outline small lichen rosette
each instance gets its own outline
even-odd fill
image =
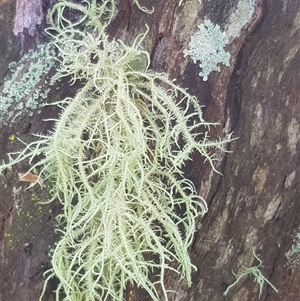
[[[199,76],[203,77],[203,81],[207,81],[209,74],[213,71],[220,71],[219,64],[224,64],[225,66],[229,66],[230,54],[223,49],[227,43],[227,39],[225,33],[220,30],[220,26],[214,24],[209,20],[205,20],[202,24],[198,25],[198,30],[191,38],[189,45],[189,49],[184,50],[184,56],[190,56],[194,63],[198,63],[202,70],[199,74]]]

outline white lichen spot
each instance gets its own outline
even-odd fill
[[[298,231],[295,235],[295,236],[293,240],[294,244],[293,242],[292,248],[291,248],[293,253],[295,254],[300,253],[300,234]]]
[[[272,80],[271,76],[273,76],[275,72],[274,71],[274,66],[269,65],[268,68],[267,73],[266,82],[272,82]]]
[[[276,118],[275,125],[275,129],[277,133],[280,133],[282,129],[283,125],[282,124],[282,114],[278,114],[278,116]]]
[[[263,113],[262,106],[259,102],[256,107],[253,115],[254,121],[252,125],[251,135],[250,140],[250,144],[251,146],[258,145],[260,142],[262,138],[264,133],[263,124]]]
[[[278,75],[278,83],[281,83],[282,78],[285,78],[283,77],[284,75],[284,71],[280,71]]]
[[[287,176],[285,180],[284,187],[284,188],[288,188],[288,187],[292,186],[293,183],[296,175],[296,172],[294,171],[292,172],[288,175]]]
[[[275,215],[281,203],[281,198],[279,197],[274,197],[269,203],[267,208],[264,214],[264,224],[268,221],[274,218]]]
[[[295,118],[292,118],[289,125],[287,130],[288,134],[288,146],[290,150],[293,154],[296,152],[296,147],[299,140],[300,139],[299,124]]]
[[[244,247],[245,249],[250,250],[252,249],[254,244],[258,241],[258,230],[256,228],[252,227],[251,226],[247,233],[245,238]]]
[[[261,72],[259,71],[258,70],[256,76],[253,77],[251,81],[252,88],[255,89],[257,88],[259,81],[260,83],[261,77],[260,79]]]
[[[299,31],[300,27],[300,11],[298,11],[298,12],[293,20],[293,26],[291,30],[290,35],[291,36],[295,33]]]
[[[287,54],[285,56],[283,64],[283,69],[284,71],[288,69],[288,67],[294,60],[297,56],[299,52],[299,47],[298,43],[295,43],[295,45],[290,47]]]

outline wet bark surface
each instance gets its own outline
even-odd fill
[[[153,14],[142,13],[130,0],[126,0],[119,4],[118,14],[109,28],[110,35],[129,43],[139,34],[146,30],[145,23],[150,27],[144,47],[151,53],[151,68],[168,74],[197,97],[204,107],[204,116],[207,121],[219,122],[220,126],[213,129],[211,138],[216,138],[232,131],[237,139],[229,145],[230,153],[218,155],[220,162],[216,165],[222,175],[216,174],[197,154],[193,154],[193,161],[186,164],[186,173],[199,189],[199,194],[206,199],[210,210],[201,221],[202,228],[195,233],[195,239],[190,251],[193,262],[197,268],[193,275],[193,285],[189,288],[173,274],[166,274],[166,285],[169,289],[176,290],[177,294],[170,293],[170,301],[258,300],[259,286],[251,275],[244,277],[223,297],[224,292],[236,279],[232,272],[239,273],[243,267],[258,266],[254,253],[262,260],[261,273],[278,289],[278,293],[265,283],[259,300],[299,300],[300,253],[292,252],[292,245],[297,245],[296,235],[300,230],[300,187],[299,183],[300,167],[300,73],[300,4],[293,0],[258,0],[254,15],[238,36],[226,46],[231,55],[230,67],[221,66],[221,73],[213,72],[206,83],[198,75],[200,68],[182,55],[183,50],[188,47],[189,38],[205,18],[225,28],[229,13],[236,7],[238,1],[184,1],[180,7],[177,0],[156,3],[156,1],[140,1],[148,8],[155,7]],[[49,265],[51,250],[57,238],[54,231],[56,214],[59,210],[59,204],[40,205],[38,201],[47,199],[47,188],[36,187],[27,190],[28,183],[18,181],[17,174],[27,167],[20,165],[1,176],[0,217],[0,301],[12,300],[33,301],[38,300],[44,279],[42,275]],[[19,150],[23,146],[15,138],[19,137],[27,142],[32,139],[32,133],[45,132],[51,129],[51,124],[44,123],[43,119],[56,116],[58,112],[47,107],[43,111],[12,126],[1,126],[1,159],[8,152]],[[33,39],[24,37],[23,47],[16,41],[5,49],[6,54],[1,57],[1,66],[8,65],[13,49],[31,47]],[[151,300],[135,287],[126,289],[127,301]],[[13,24],[5,23],[1,17],[1,31],[7,25],[6,41],[19,40],[12,35]],[[13,1],[0,1],[1,16],[5,15],[5,9],[12,9]],[[52,300],[50,292],[55,286],[54,282],[44,300]],[[36,40],[42,40],[41,36],[36,32]],[[65,90],[60,96],[68,94]]]

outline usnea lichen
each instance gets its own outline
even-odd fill
[[[104,21],[110,19],[114,12],[114,1],[103,1],[100,6],[93,1],[85,6],[67,2],[61,2],[55,5],[50,15],[51,28],[49,29],[59,53],[60,71],[61,76],[72,76],[72,83],[78,84],[79,88],[77,95],[54,104],[61,107],[62,111],[51,134],[47,136],[39,136],[39,140],[28,145],[19,153],[10,155],[10,162],[0,167],[1,170],[26,159],[34,163],[38,154],[40,160],[28,171],[39,170],[40,176],[51,189],[52,197],[48,202],[58,199],[64,208],[57,218],[61,237],[53,253],[52,266],[46,282],[54,276],[60,280],[56,293],[56,300],[74,301],[123,300],[126,285],[134,284],[146,290],[154,301],[161,300],[157,291],[159,286],[164,299],[168,301],[168,292],[164,284],[165,271],[170,270],[181,275],[191,285],[191,273],[193,268],[188,252],[195,230],[195,219],[208,211],[205,202],[197,193],[192,182],[184,177],[182,167],[193,151],[199,151],[213,167],[214,156],[211,152],[215,149],[223,149],[231,138],[220,141],[209,141],[208,134],[210,125],[202,119],[201,108],[195,98],[169,80],[166,75],[148,71],[149,55],[140,47],[144,36],[138,36],[132,46],[108,38]],[[66,18],[65,10],[69,8],[77,11],[79,17],[74,23]],[[155,273],[152,281],[148,278],[149,273]],[[85,23],[85,32],[80,28]],[[179,268],[173,267],[176,262]]]
[[[251,267],[247,268],[243,266],[242,267],[242,271],[238,274],[233,273],[236,278],[235,282],[228,286],[226,290],[223,294],[225,296],[227,295],[230,289],[234,286],[245,276],[252,275],[254,279],[254,280],[259,286],[259,299],[262,293],[263,286],[265,282],[270,285],[275,292],[278,293],[278,291],[273,285],[273,284],[266,279],[261,272],[260,269],[262,266],[262,262],[259,257],[255,254],[253,249],[253,254],[255,258],[259,263],[258,265]]]

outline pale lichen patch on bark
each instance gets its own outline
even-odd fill
[[[287,130],[288,136],[288,146],[290,150],[292,153],[293,155],[296,151],[296,147],[298,142],[300,138],[300,130],[299,132],[300,127],[299,124],[295,118],[292,118],[290,122]]]
[[[257,167],[254,172],[252,176],[252,180],[255,186],[254,187],[254,191],[255,193],[259,193],[262,191],[263,191],[266,181],[268,173],[268,168],[266,167]]]
[[[254,114],[256,119],[254,121],[252,125],[252,127],[250,139],[250,146],[252,147],[256,145],[259,145],[261,140],[263,136],[263,119],[262,105],[259,103],[258,103],[255,109]]]
[[[237,4],[236,8],[231,14],[229,18],[229,22],[227,30],[227,34],[228,38],[232,40],[234,38],[239,36],[242,29],[246,26],[252,21],[253,15],[255,11],[255,0],[240,0]]]
[[[291,35],[292,35],[296,32],[294,31],[300,30],[300,10],[295,16],[293,20],[293,27],[291,31]]]
[[[262,72],[258,71],[256,76],[253,77],[251,81],[251,84],[254,91],[257,87],[261,79],[260,77],[261,73]]]
[[[267,208],[264,214],[264,224],[274,218],[274,216],[276,213],[281,203],[281,197],[274,197],[269,203]]]
[[[287,188],[292,186],[294,182],[296,174],[296,173],[295,169],[294,171],[288,174],[285,180],[284,184],[284,188]]]
[[[167,68],[167,73],[172,74],[175,70],[179,70],[175,73],[182,74],[186,67],[188,61],[183,55],[183,49],[187,48],[188,41],[194,30],[194,24],[195,20],[200,21],[197,17],[202,8],[202,4],[197,1],[186,1],[181,7],[182,11],[178,14],[173,15],[172,22],[170,22],[170,18],[168,14],[164,14],[160,23],[159,28],[159,32],[162,33],[165,38],[164,41],[165,61]],[[172,37],[172,39],[168,39],[168,37]],[[168,10],[172,8],[171,7],[166,9]]]
[[[274,72],[276,72],[274,66],[268,66],[266,74],[267,74],[266,78],[266,82],[272,82],[272,77],[273,79]]]
[[[294,47],[291,47],[288,51],[288,52],[285,57],[283,63],[283,69],[284,71],[288,69],[289,65],[293,62],[293,60],[297,55],[299,51],[300,47],[299,45],[294,45]]]
[[[279,133],[280,133],[280,132],[282,128],[282,115],[283,114],[279,113],[276,118],[275,123],[275,131]]]
[[[197,19],[197,14],[201,11],[203,4],[198,1],[188,1],[184,4],[183,9],[183,16],[184,24],[187,28],[191,29],[194,21]],[[189,37],[192,33],[190,30],[189,35]],[[199,19],[198,21],[200,21]]]
[[[252,227],[251,226],[246,235],[245,240],[244,246],[245,250],[248,250],[248,252],[243,253],[243,261],[244,261],[243,265],[248,265],[248,267],[251,263],[252,258],[253,260],[253,249],[257,243],[258,239],[258,232],[257,228]]]

